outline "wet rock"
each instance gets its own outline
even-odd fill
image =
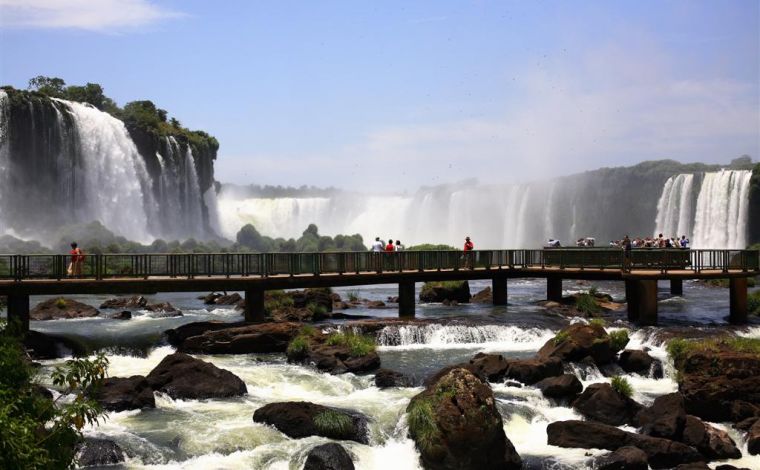
[[[399,372],[388,369],[381,369],[376,370],[375,377],[375,384],[378,388],[403,387],[408,387],[413,386],[413,380],[409,377]]]
[[[99,315],[99,311],[94,307],[77,301],[72,299],[60,297],[61,298],[51,298],[37,304],[30,312],[30,319],[38,321],[48,320],[65,319],[93,317]]]
[[[374,309],[385,308],[386,304],[382,301],[378,300],[373,300],[375,301],[369,301],[366,303],[366,307],[370,309]]]
[[[216,293],[211,293],[206,296],[202,298],[205,305],[238,305],[244,299],[237,293],[228,294]]]
[[[476,374],[481,377],[485,377],[488,382],[498,382],[503,381],[509,367],[509,363],[501,354],[492,354],[478,353],[468,363],[473,367],[468,369],[472,371],[477,371]]]
[[[178,348],[181,352],[211,354],[241,354],[279,352],[285,352],[288,344],[300,331],[301,325],[297,323],[287,322],[280,323],[274,322],[269,322],[208,331],[196,336],[190,336],[184,339]]]
[[[731,437],[724,431],[716,428],[704,422],[695,416],[687,415],[683,431],[683,435],[682,442],[695,448],[704,456],[708,459],[712,460],[735,459],[740,458],[742,454]]]
[[[308,308],[310,304],[314,304],[323,307],[324,311],[331,312],[334,300],[333,301],[334,295],[329,288],[311,288],[301,291],[291,291],[289,294],[293,300],[293,306],[296,308]]]
[[[711,470],[707,464],[703,462],[695,462],[693,463],[681,464],[677,466],[674,470]]]
[[[450,301],[455,301],[459,303],[469,303],[471,296],[468,281],[448,281],[444,282],[426,282],[420,291],[419,300],[423,302],[438,303],[442,303],[446,300]]]
[[[537,353],[537,357],[544,359],[556,358],[566,362],[573,362],[581,360],[588,356],[592,357],[597,365],[609,364],[614,359],[616,351],[613,350],[609,336],[602,326],[591,324],[583,324],[577,323],[569,326],[560,331],[555,338],[549,340]]]
[[[275,310],[270,313],[270,319],[275,322],[301,322],[306,323],[325,319],[324,314],[315,315],[315,311],[307,308],[286,307],[282,307]]]
[[[349,453],[340,445],[336,443],[329,443],[314,447],[308,454],[303,470],[354,470],[355,467]]]
[[[624,446],[598,459],[597,462],[596,470],[649,470],[647,454],[642,450],[632,446]]]
[[[642,410],[642,406],[638,403],[631,399],[622,395],[613,389],[609,383],[596,383],[588,386],[583,392],[572,404],[573,408],[588,419],[615,426],[633,423],[637,413]]]
[[[750,429],[760,418],[756,417],[752,417],[745,419],[735,424],[734,423],[734,428],[744,431],[749,431]]]
[[[715,470],[751,470],[751,469],[744,467],[739,468],[732,465],[726,464],[722,464],[724,465],[719,465],[715,467]]]
[[[482,381],[487,383],[487,379],[477,367],[469,363],[460,363],[447,366],[444,367],[429,376],[422,382],[425,387],[430,387],[439,381],[444,376],[453,370],[458,369],[465,369],[472,373]]]
[[[286,435],[293,438],[301,438],[315,435],[338,440],[350,440],[365,444],[369,443],[367,420],[365,416],[357,412],[328,407],[308,402],[279,402],[268,404],[256,410],[253,416],[253,421],[273,426]]]
[[[103,302],[100,306],[101,309],[140,309],[146,307],[148,304],[148,300],[142,296],[134,296],[130,297],[112,298]]]
[[[489,304],[493,303],[493,295],[491,287],[487,287],[472,296],[471,303]]]
[[[221,321],[204,321],[190,323],[171,329],[163,331],[170,345],[177,347],[189,337],[201,335],[206,332],[217,331],[222,329],[233,328],[248,325],[244,322],[229,323]]]
[[[545,397],[557,399],[570,399],[575,397],[583,391],[583,386],[576,376],[573,374],[564,374],[559,376],[546,378],[536,383],[535,386],[542,391],[542,393]]]
[[[101,387],[91,393],[93,397],[105,410],[112,411],[121,411],[146,408],[155,408],[155,402],[153,390],[144,376],[135,375],[128,378],[113,377],[105,379]]]
[[[161,302],[163,303],[151,304],[145,306],[145,310],[151,312],[153,317],[161,318],[168,317],[172,317],[183,316],[182,312],[174,307],[171,303],[167,302]]]
[[[543,359],[529,359],[509,361],[509,366],[506,373],[508,379],[516,380],[526,385],[532,385],[548,377],[558,376],[563,374],[563,366],[561,360],[555,357],[550,357]]]
[[[333,305],[333,310],[344,310],[349,309],[354,307],[352,305],[342,301],[338,302],[334,302]]]
[[[618,363],[625,372],[632,373],[636,373],[644,375],[648,375],[651,367],[654,362],[654,358],[644,351],[626,349],[620,353]]]
[[[112,465],[120,463],[126,459],[123,450],[113,440],[88,437],[85,437],[81,444],[78,446],[76,458],[79,467],[102,466]]]
[[[183,353],[174,353],[164,358],[147,376],[147,380],[153,390],[159,391],[167,394],[174,399],[194,399],[221,398],[239,396],[246,394],[247,390],[245,383],[238,377],[229,371],[221,369],[210,363],[192,357]]]
[[[749,430],[747,434],[747,442],[748,452],[752,455],[756,455],[760,454],[760,420],[758,420]]]
[[[738,422],[748,419],[746,418],[760,417],[760,407],[742,400],[735,400],[731,406],[731,421]]]
[[[641,427],[640,432],[647,435],[675,440],[679,440],[683,432],[686,416],[685,404],[682,394],[676,393],[667,394],[656,398],[651,406],[640,411],[636,417],[637,424]]]
[[[659,380],[664,378],[664,370],[662,362],[658,360],[655,360],[650,369],[649,373],[649,377],[653,379]]]
[[[31,358],[36,360],[53,359],[64,357],[69,355],[80,356],[88,354],[87,348],[82,344],[72,339],[60,336],[52,335],[31,330],[25,334],[23,342],[24,347]]]
[[[410,435],[420,452],[422,462],[425,469],[520,469],[523,465],[521,459],[504,432],[503,423],[490,387],[471,372],[460,367],[448,372],[412,399],[407,409]]]
[[[112,316],[113,319],[122,320],[128,320],[132,318],[132,314],[130,311],[124,310],[126,311],[122,311],[118,312]]]
[[[670,468],[682,463],[700,462],[705,458],[693,448],[684,444],[666,439],[636,434],[625,431],[613,426],[591,421],[570,420],[551,423],[547,427],[548,444],[568,448],[605,449],[614,451],[622,447],[631,446],[639,448],[647,454],[649,464],[653,469]]]

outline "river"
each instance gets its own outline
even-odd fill
[[[139,469],[301,469],[309,449],[328,440],[318,437],[291,439],[272,428],[252,421],[253,412],[264,404],[280,401],[307,401],[357,410],[370,417],[370,445],[341,442],[353,455],[357,469],[420,469],[419,456],[407,434],[405,409],[411,397],[420,392],[422,388],[396,388],[380,390],[374,386],[373,376],[328,375],[307,367],[287,364],[283,354],[253,354],[245,355],[197,356],[237,375],[245,381],[249,393],[242,398],[205,400],[174,400],[162,394],[156,394],[156,409],[110,413],[99,426],[85,428],[86,435],[111,438],[124,449],[129,458],[120,468]],[[467,360],[478,352],[500,353],[510,357],[530,357],[569,320],[548,313],[534,304],[545,297],[545,283],[538,280],[509,280],[509,306],[503,307],[476,304],[453,306],[418,304],[417,318],[449,320],[448,325],[388,327],[379,334],[379,353],[384,367],[422,378],[445,365]],[[184,317],[152,319],[147,312],[135,311],[130,321],[101,318],[32,322],[33,330],[75,337],[96,348],[106,348],[110,376],[147,375],[165,356],[175,351],[162,340],[161,332],[181,324],[212,319],[240,321],[240,313],[230,308],[207,309],[195,294],[160,294],[148,297],[150,301],[168,301],[184,311]],[[657,396],[676,391],[675,374],[656,335],[666,329],[722,327],[728,314],[728,290],[687,281],[683,298],[669,298],[668,284],[660,283],[660,328],[635,329],[625,321],[625,311],[606,315],[609,328],[631,328],[630,348],[650,348],[650,354],[665,363],[665,377],[660,380],[629,374],[636,400],[649,405]],[[493,383],[493,387],[506,432],[529,469],[588,469],[592,458],[603,451],[554,447],[546,444],[546,425],[559,420],[582,418],[570,407],[554,406],[535,388]],[[334,289],[345,298],[350,292],[371,300],[383,300],[398,293],[395,285]],[[730,464],[760,469],[760,456],[749,456],[741,436],[727,425],[715,423],[733,435],[745,457]],[[378,309],[355,308],[347,313],[395,318],[396,308]],[[594,283],[600,291],[609,293],[617,300],[625,298],[621,283]],[[576,370],[584,385],[608,380],[596,370]],[[760,322],[753,318],[753,324],[739,329],[739,334],[760,338]],[[565,294],[590,288],[588,283],[564,281]],[[106,296],[74,296],[78,300],[98,306]],[[43,361],[43,382],[52,368],[63,360]],[[489,284],[478,280],[470,284],[473,294]],[[36,296],[31,303],[45,299]]]

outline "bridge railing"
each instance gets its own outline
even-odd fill
[[[381,252],[273,253],[145,254],[99,254],[85,255],[80,275],[67,273],[71,255],[0,255],[0,279],[58,279],[77,277],[93,279],[166,277],[173,278],[189,278],[207,276],[262,276],[289,275],[293,276],[354,273],[374,273],[476,269],[503,270],[523,268],[549,269],[612,269],[628,271],[643,270],[666,272],[676,270],[688,270],[699,272],[706,270],[760,272],[760,250],[689,250],[667,249],[635,249],[627,256],[623,250],[606,248],[560,249],[524,250],[431,251]]]

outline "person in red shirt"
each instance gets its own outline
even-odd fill
[[[68,268],[68,274],[74,276],[81,276],[85,257],[83,252],[78,246],[76,242],[72,242],[70,246],[72,248],[70,252],[71,256],[71,262]]]
[[[392,238],[390,241],[389,239],[387,246],[386,244],[385,251],[387,252],[391,252],[395,251],[395,250]]]
[[[463,251],[465,252],[464,257],[464,268],[474,269],[473,253],[469,253],[474,250],[474,244],[471,240],[469,236],[466,236]]]

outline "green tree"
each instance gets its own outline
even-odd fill
[[[73,101],[89,103],[100,110],[108,112],[112,114],[118,112],[118,107],[115,102],[106,96],[101,85],[93,83],[88,83],[84,86],[70,86],[66,88],[65,93],[66,99]]]
[[[85,392],[101,386],[109,362],[101,354],[93,360],[83,359],[68,360],[65,365],[55,369],[52,374],[53,383],[62,393],[56,401],[45,395],[37,382],[37,377],[28,360],[20,340],[13,329],[2,323],[0,327],[0,430],[0,469],[65,469],[70,467],[74,458],[77,445],[82,437],[81,430],[85,424],[94,424],[103,416],[103,412],[97,403],[87,397]]]
[[[236,236],[236,239],[239,244],[250,250],[260,252],[265,252],[270,250],[272,245],[271,239],[260,234],[256,228],[251,224],[247,224],[240,229]]]
[[[28,87],[31,90],[37,91],[52,97],[61,98],[65,98],[65,82],[63,79],[56,77],[48,77],[40,75],[29,80]]]

